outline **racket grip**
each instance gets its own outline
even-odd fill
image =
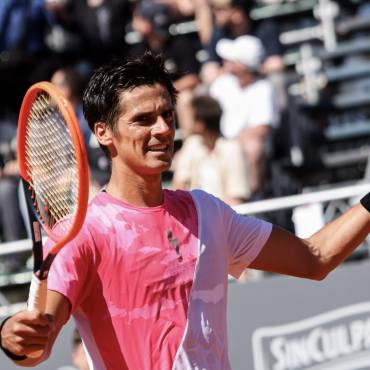
[[[28,311],[37,311],[44,314],[46,310],[47,285],[47,280],[41,280],[35,275],[32,276],[28,304]],[[42,350],[31,353],[26,356],[32,358],[37,358],[41,356],[43,352]]]

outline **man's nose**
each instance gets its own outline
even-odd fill
[[[171,130],[169,125],[164,119],[162,116],[158,116],[157,120],[153,128],[153,135],[167,135],[169,134]]]

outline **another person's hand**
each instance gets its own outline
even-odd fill
[[[3,177],[18,176],[19,176],[20,172],[19,171],[19,166],[18,159],[14,159],[6,163],[6,164],[3,169],[2,174]]]
[[[1,343],[3,347],[15,355],[20,356],[26,356],[34,352],[41,350],[45,352],[49,339],[50,333],[54,331],[55,328],[50,316],[34,311],[20,311],[9,319],[5,323],[1,331]]]

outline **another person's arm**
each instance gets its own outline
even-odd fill
[[[267,75],[271,73],[282,71],[285,69],[285,63],[281,55],[273,55],[265,59],[263,64],[259,70],[260,74]]]
[[[197,74],[192,73],[184,76],[175,81],[173,85],[180,92],[186,90],[192,90],[199,84],[200,80]]]
[[[370,213],[360,204],[358,204],[340,217],[307,239],[301,239],[290,233],[276,226],[273,227],[271,234],[261,251],[249,267],[255,269],[316,280],[322,280],[343,261],[360,245],[370,232]]]
[[[70,314],[71,308],[70,301],[64,296],[54,291],[49,290],[47,297],[47,306],[45,315],[34,311],[23,311],[19,312],[6,321],[1,332],[1,343],[4,348],[13,354],[19,356],[26,356],[31,353],[40,350],[44,351],[40,357],[35,359],[29,358],[19,361],[11,360],[16,364],[23,367],[33,367],[47,360],[51,353],[55,341],[62,327],[66,322]]]

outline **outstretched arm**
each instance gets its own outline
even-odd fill
[[[48,291],[46,314],[41,314],[35,311],[23,311],[19,312],[6,321],[1,331],[1,343],[4,348],[13,354],[19,356],[26,356],[31,353],[39,350],[43,350],[43,354],[38,358],[33,359],[29,358],[19,361],[12,361],[21,367],[33,367],[45,361],[49,358],[54,343],[62,327],[68,318],[71,310],[71,305],[68,299],[59,293],[52,291]]]
[[[370,232],[370,213],[360,204],[358,204],[340,217],[323,228],[309,238],[305,239],[301,239],[290,233],[274,225],[271,235],[260,253],[249,267],[254,269],[272,272],[299,277],[317,280],[322,280],[345,259],[360,245]]]

